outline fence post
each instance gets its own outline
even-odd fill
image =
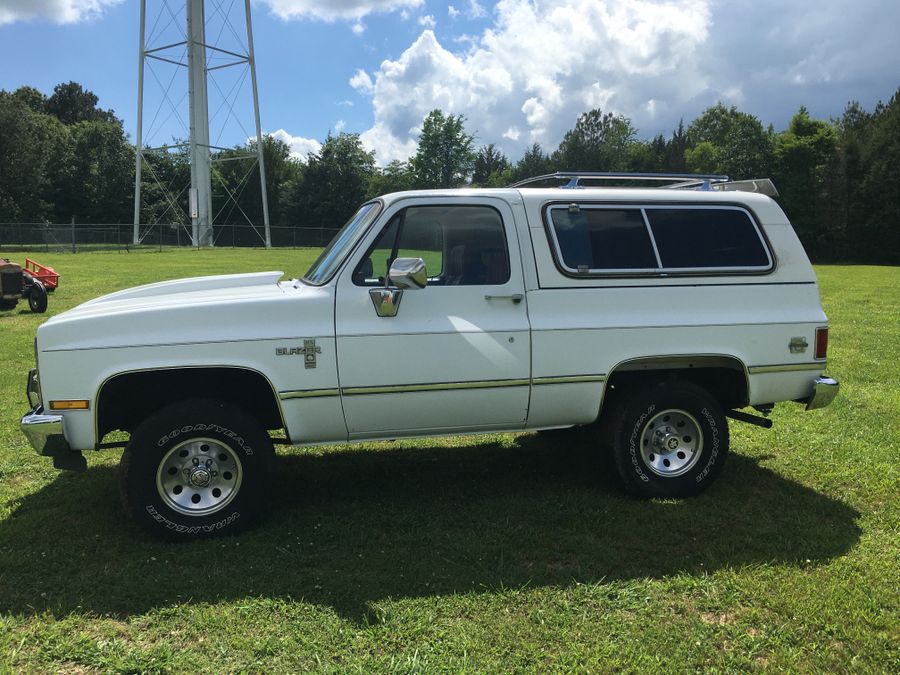
[[[74,214],[71,218],[71,226],[72,248],[72,252],[73,254],[77,252],[76,249],[75,223],[75,218]]]

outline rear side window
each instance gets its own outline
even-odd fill
[[[564,266],[571,271],[584,273],[593,270],[657,270],[657,262],[641,209],[587,209],[571,208],[551,209],[553,229]]]
[[[565,273],[572,275],[706,273],[764,272],[772,268],[772,259],[758,226],[748,211],[740,207],[724,206],[614,206],[586,204],[550,205],[546,211],[551,238],[555,247],[557,262]]]
[[[747,212],[739,209],[700,208],[647,208],[646,213],[660,256],[662,267],[666,269],[731,268],[767,268],[770,263],[768,253],[756,227]]]

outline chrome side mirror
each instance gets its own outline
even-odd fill
[[[404,290],[416,290],[424,288],[427,283],[427,273],[424,261],[420,258],[396,258],[389,269],[387,281],[388,286],[383,288],[370,289],[369,294],[377,315],[381,317],[392,317],[397,315]]]
[[[388,275],[388,282],[400,289],[407,289],[411,290],[422,289],[427,285],[427,273],[424,261],[420,258],[397,258],[392,262]]]

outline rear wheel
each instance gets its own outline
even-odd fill
[[[628,492],[643,497],[685,497],[699,493],[711,483],[721,470],[729,451],[729,434],[724,412],[717,400],[704,389],[690,382],[673,381],[655,384],[626,392],[611,413],[613,459],[618,474]]]
[[[173,540],[188,540],[237,532],[251,523],[258,515],[270,490],[274,450],[266,431],[242,410],[225,402],[199,399],[176,403],[152,415],[135,430],[122,458],[121,479],[123,495],[135,519],[152,534]]]
[[[5,299],[0,301],[0,311],[5,311],[10,310],[15,308],[19,300],[11,299]]]

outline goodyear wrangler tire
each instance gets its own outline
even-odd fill
[[[247,527],[258,515],[270,490],[274,451],[272,443],[264,429],[241,409],[221,401],[196,399],[173,404],[152,415],[135,430],[122,458],[120,472],[123,496],[136,521],[154,535],[171,540],[185,541],[234,533]]]
[[[714,480],[722,468],[729,451],[729,432],[723,409],[717,400],[704,389],[690,382],[672,381],[648,386],[628,392],[619,403],[612,416],[612,455],[617,472],[627,491],[641,497],[687,497],[701,492]]]

